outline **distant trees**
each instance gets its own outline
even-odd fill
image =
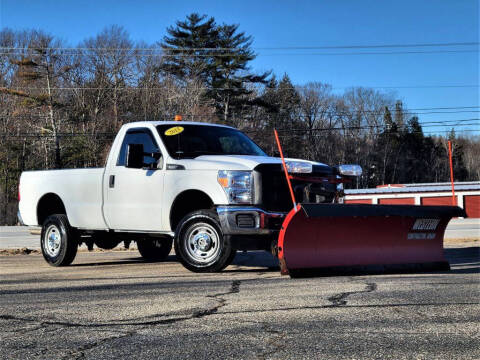
[[[185,120],[230,124],[242,129],[269,153],[274,154],[277,150],[273,137],[273,129],[277,128],[285,151],[290,157],[312,159],[330,164],[357,163],[363,167],[364,173],[354,186],[371,187],[379,184],[442,181],[449,180],[447,139],[454,141],[454,168],[456,180],[480,180],[480,139],[451,133],[447,136],[426,136],[423,132],[420,119],[390,94],[367,88],[351,88],[342,93],[334,92],[330,85],[318,81],[296,86],[287,74],[277,77],[268,73],[254,73],[249,66],[256,55],[252,49],[252,38],[239,30],[239,25],[219,24],[211,17],[192,14],[167,29],[167,35],[156,44],[135,43],[121,26],[112,26],[73,47],[42,31],[16,31],[5,29],[0,31],[0,174],[0,224],[14,224],[17,204],[16,195],[20,173],[25,170],[65,167],[88,167],[103,166],[110,145],[120,126],[130,121],[169,120],[181,113]]]
[[[480,141],[478,137],[469,136],[468,137],[463,136],[454,140],[456,142],[462,145],[462,152],[461,156],[463,160],[465,168],[468,174],[467,177],[469,179],[480,179]]]
[[[58,168],[62,165],[61,161],[59,133],[65,120],[64,109],[67,105],[63,92],[59,89],[67,80],[72,67],[69,57],[62,53],[62,43],[51,36],[34,30],[30,35],[29,46],[24,52],[12,55],[9,62],[13,65],[12,88],[0,87],[0,92],[16,97],[18,105],[15,110],[17,115],[30,112],[34,112],[39,118],[32,128],[38,131],[51,133],[54,141],[54,167]]]

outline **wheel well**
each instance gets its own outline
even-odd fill
[[[175,230],[178,224],[183,217],[189,213],[197,210],[208,209],[212,208],[213,202],[209,196],[203,192],[198,190],[187,190],[178,195],[174,201],[170,213],[170,223],[172,231],[176,231]]]
[[[53,193],[48,193],[41,198],[37,206],[37,220],[39,225],[42,225],[46,218],[51,215],[56,214],[62,214],[66,215],[65,207],[62,201],[59,196]]]

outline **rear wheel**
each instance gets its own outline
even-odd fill
[[[235,255],[235,251],[230,244],[229,238],[224,236],[221,230],[217,214],[209,210],[199,210],[189,214],[182,219],[177,227],[175,237],[175,252],[181,263],[189,270],[195,272],[217,272],[222,270],[231,263]]]
[[[172,247],[173,240],[170,238],[152,239],[145,240],[141,240],[137,241],[137,246],[140,253],[143,258],[148,261],[161,261],[166,259],[171,251]]]
[[[71,264],[76,256],[78,245],[78,235],[75,229],[70,226],[67,216],[63,214],[56,214],[48,217],[43,224],[41,234],[41,248],[43,256],[48,263],[53,266],[65,266]]]

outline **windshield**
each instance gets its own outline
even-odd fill
[[[243,133],[235,129],[217,126],[195,125],[180,124],[178,125],[158,125],[157,129],[170,155],[175,158],[193,158],[203,155],[242,155],[267,156],[264,151]]]

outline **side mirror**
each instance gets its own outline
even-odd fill
[[[128,144],[127,146],[126,167],[129,168],[143,168],[144,164],[143,163],[144,153],[143,148],[143,144]]]
[[[151,158],[155,161],[148,160],[147,163],[144,163],[143,166],[144,169],[153,170],[162,169],[163,167],[163,157],[161,153],[159,152],[148,152],[147,154],[145,151],[143,155],[147,157],[147,158]]]
[[[361,176],[362,172],[362,168],[358,165],[353,164],[349,164],[347,165],[339,165],[336,167],[337,171],[340,175],[355,177]]]

